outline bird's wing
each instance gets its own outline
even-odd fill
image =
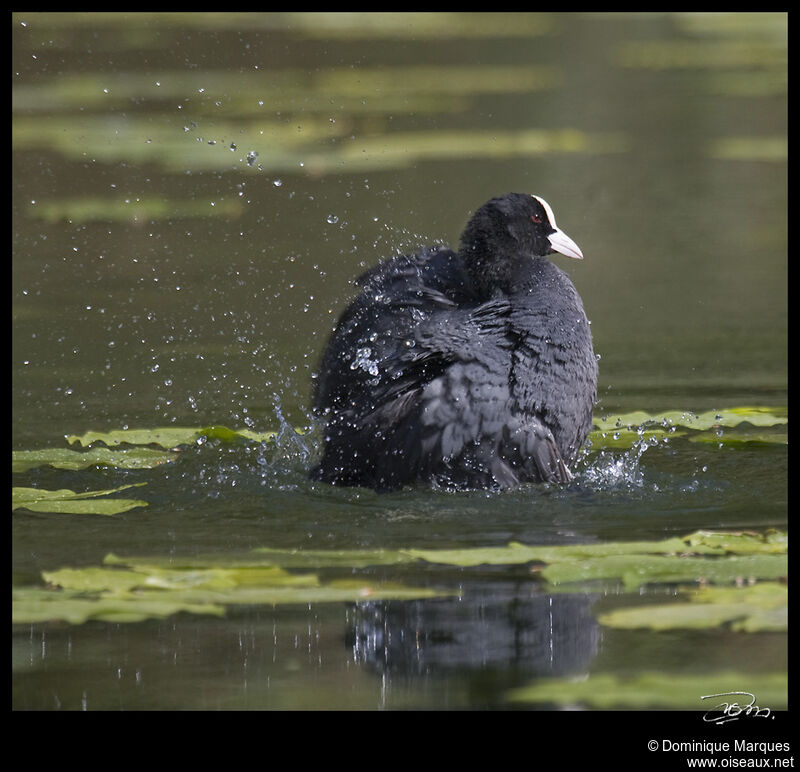
[[[509,317],[510,333],[515,340],[512,362],[512,392],[519,414],[533,417],[549,429],[564,461],[571,464],[591,427],[592,408],[596,395],[597,364],[594,357],[588,323],[579,300],[575,303],[544,303],[533,295],[525,299],[519,299]]]
[[[458,307],[459,297],[453,289],[466,284],[456,253],[446,249],[428,249],[417,255],[397,257],[381,263],[362,274],[357,281],[363,288],[341,316],[331,337],[322,360],[314,402],[315,409],[355,409],[359,404],[365,413],[369,413],[390,395],[395,396],[430,379],[430,367],[415,367],[415,357],[405,357],[417,345],[416,329],[443,311],[451,313]]]

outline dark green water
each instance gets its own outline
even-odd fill
[[[316,15],[116,14],[12,15],[13,77],[12,449],[66,448],[65,435],[135,428],[220,425],[257,431],[312,426],[308,412],[313,374],[329,330],[353,293],[350,280],[379,259],[427,242],[455,242],[470,212],[493,195],[520,190],[544,196],[586,259],[562,262],[583,297],[601,359],[598,414],[787,407],[787,17],[783,15]],[[510,689],[544,677],[651,671],[674,674],[785,672],[789,654],[786,631],[606,629],[596,617],[621,602],[620,590],[553,592],[521,567],[476,569],[367,568],[368,577],[458,591],[435,599],[236,606],[220,617],[182,613],[139,622],[34,623],[13,626],[13,706],[18,709],[267,708],[506,708]],[[107,554],[146,556],[244,555],[256,547],[321,550],[472,547],[659,539],[705,529],[762,531],[787,524],[787,446],[784,442],[706,443],[675,437],[656,447],[588,453],[574,485],[564,490],[532,488],[497,495],[411,490],[389,495],[311,485],[306,478],[319,437],[286,432],[269,448],[209,442],[156,469],[59,471],[45,466],[13,477],[16,486],[85,491],[145,482],[134,494],[149,504],[112,517],[13,512],[13,577],[16,585],[41,585],[41,571],[100,565]]]

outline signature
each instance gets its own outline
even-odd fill
[[[718,725],[739,719],[742,715],[765,718],[771,716],[771,710],[767,707],[762,708],[757,705],[755,695],[745,691],[734,691],[730,692],[700,696],[701,700],[724,697],[743,696],[750,700],[744,704],[733,701],[722,701],[704,714],[703,718],[705,722],[713,723]]]

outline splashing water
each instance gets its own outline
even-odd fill
[[[361,369],[373,376],[378,376],[379,372],[378,361],[371,359],[373,351],[369,346],[357,349],[355,357],[350,366],[350,370]]]
[[[581,481],[594,490],[628,490],[641,489],[645,487],[644,473],[640,465],[640,459],[648,448],[657,447],[667,439],[652,435],[646,436],[645,425],[637,427],[638,438],[629,449],[621,453],[610,449],[602,449],[597,457],[590,462],[580,475]],[[591,448],[584,448],[583,454],[587,456]],[[658,491],[658,485],[653,482],[652,487],[654,491]]]
[[[280,428],[275,438],[275,442],[278,447],[285,447],[287,442],[292,443],[295,449],[300,452],[301,460],[305,460],[309,457],[310,452],[306,444],[303,442],[302,437],[289,422],[285,419],[281,408],[280,397],[277,393],[273,393],[274,407],[275,415],[278,420]]]

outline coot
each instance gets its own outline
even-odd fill
[[[508,488],[524,482],[567,482],[572,478],[569,469],[591,427],[592,408],[596,397],[597,366],[590,330],[580,297],[568,276],[545,257],[554,252],[582,260],[577,244],[558,228],[551,207],[539,196],[511,193],[488,201],[476,211],[464,230],[458,252],[444,247],[426,247],[416,254],[399,256],[380,263],[356,279],[362,290],[341,316],[323,355],[314,397],[314,409],[326,422],[323,455],[311,478],[339,485],[363,486],[385,492],[419,480],[456,488]]]

